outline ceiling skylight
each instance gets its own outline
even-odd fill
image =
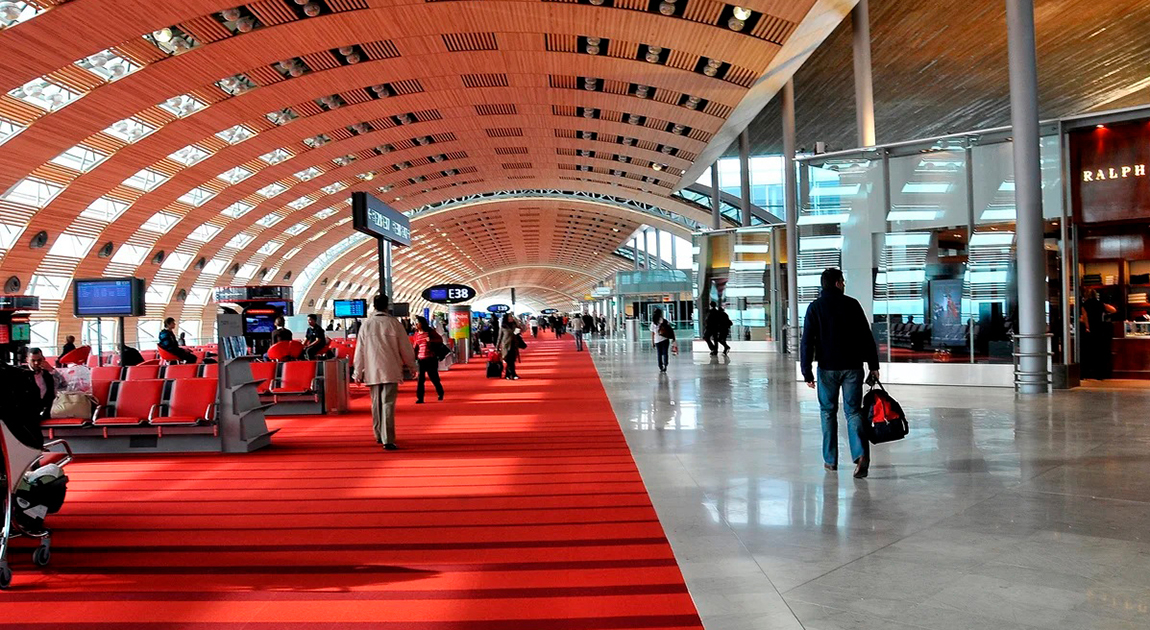
[[[186,166],[190,166],[202,160],[210,155],[208,152],[195,145],[188,145],[169,155],[168,157]]]

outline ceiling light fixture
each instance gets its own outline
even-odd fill
[[[153,36],[156,41],[162,43],[168,43],[173,39],[174,35],[171,28],[164,28],[153,32]]]
[[[587,54],[594,55],[599,54],[601,40],[597,37],[587,37],[585,50]]]
[[[658,9],[661,14],[665,16],[673,16],[676,10],[675,4],[675,0],[665,0],[660,3]]]
[[[646,61],[650,63],[659,63],[659,58],[662,52],[662,48],[655,46],[648,46],[647,52],[645,56]]]
[[[733,14],[736,19],[743,21],[749,19],[752,13],[750,9],[738,6],[734,6],[733,9]]]
[[[745,21],[733,17],[728,20],[727,25],[729,29],[736,32],[740,32],[745,26]]]

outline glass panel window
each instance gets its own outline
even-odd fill
[[[21,87],[8,91],[9,95],[34,106],[48,110],[56,110],[81,97],[81,93],[71,91],[61,86],[43,79],[37,79]]]
[[[40,9],[27,2],[21,1],[15,1],[11,2],[6,2],[0,5],[0,25],[8,27],[32,18],[40,13]]]
[[[341,182],[337,182],[327,186],[323,187],[322,189],[325,193],[330,194],[334,194],[339,192],[347,188],[347,185]]]
[[[177,199],[180,201],[196,207],[200,206],[214,196],[216,192],[207,188],[202,187],[198,187],[189,191]]]
[[[18,182],[0,197],[1,200],[39,208],[45,207],[58,194],[62,191],[63,187],[46,181],[33,178],[27,178]]]
[[[124,185],[147,192],[152,190],[168,179],[166,175],[156,170],[145,168],[122,182]]]
[[[81,212],[81,216],[91,219],[107,222],[113,221],[121,215],[127,208],[129,204],[125,202],[119,201],[106,197],[101,197],[96,200],[87,208]]]
[[[298,235],[305,231],[307,227],[304,223],[298,223],[286,229],[285,228],[285,232],[291,235]]]
[[[94,243],[95,239],[64,233],[57,237],[49,253],[51,255],[77,259],[84,258]]]
[[[162,269],[182,271],[186,269],[190,264],[192,260],[192,255],[183,253],[173,252],[167,256],[161,266]]]
[[[266,227],[270,227],[281,221],[283,217],[275,213],[271,213],[266,215],[257,221],[256,223],[261,226]]]
[[[10,249],[14,244],[23,230],[22,226],[0,223],[0,249]]]
[[[245,280],[252,278],[258,269],[258,266],[253,264],[242,265],[236,275],[236,279]]]
[[[231,184],[235,184],[240,182],[254,174],[253,172],[245,168],[237,166],[218,175],[218,178]]]
[[[240,143],[256,135],[256,132],[243,125],[237,125],[233,127],[222,131],[214,135],[232,145]]]
[[[243,202],[236,202],[223,210],[220,214],[233,218],[237,218],[241,217],[255,207],[253,205]]]
[[[120,56],[112,50],[105,50],[78,61],[76,65],[96,75],[106,81],[111,82],[133,73],[143,67]]]
[[[295,173],[294,176],[302,181],[306,181],[311,179],[323,173],[317,167],[309,167],[308,169]]]
[[[55,349],[57,342],[57,322],[53,320],[47,321],[32,321],[30,325],[30,335],[31,339],[30,346],[34,347],[49,348]]]
[[[143,349],[146,344],[150,346],[158,343],[159,334],[162,328],[162,322],[159,320],[150,320],[140,319],[137,324],[137,345]]]
[[[275,150],[260,156],[260,159],[265,162],[272,165],[277,164],[292,157],[292,154],[283,149],[275,149]]]
[[[316,219],[325,219],[331,216],[336,213],[336,208],[330,207],[316,213]]]
[[[189,145],[169,155],[170,158],[187,166],[197,163],[210,155],[208,152],[195,145]]]
[[[278,126],[284,125],[298,118],[298,114],[289,108],[272,112],[265,115],[266,118]]]
[[[258,194],[266,198],[271,198],[276,196],[287,190],[287,187],[275,182],[257,191]]]
[[[246,233],[241,233],[236,235],[225,244],[225,247],[228,247],[238,249],[242,249],[248,245],[255,237]]]
[[[279,249],[283,244],[282,242],[274,241],[269,241],[259,248],[258,253],[266,255],[270,255]]]
[[[199,242],[208,242],[218,234],[223,228],[209,222],[205,222],[199,226],[188,235],[188,240]]]
[[[141,230],[163,233],[167,232],[178,223],[183,217],[165,212],[157,212],[141,225]]]
[[[69,277],[40,275],[32,275],[25,291],[25,295],[33,295],[45,300],[62,300],[66,294],[70,281]]]
[[[218,276],[226,269],[230,261],[225,259],[214,258],[205,265],[204,272],[205,275]]]
[[[112,258],[112,262],[122,264],[136,266],[140,265],[147,256],[149,252],[149,248],[127,244],[123,244]]]
[[[178,330],[177,335],[182,332],[185,336],[185,342],[190,345],[197,345],[203,342],[200,338],[201,320],[180,320],[178,324]]]
[[[205,103],[194,97],[189,95],[177,95],[160,104],[159,107],[181,118],[188,116],[206,107]]]
[[[283,256],[283,260],[289,259],[293,257],[303,248],[298,246],[288,251],[290,252]],[[290,232],[291,231],[285,230],[286,231]]]
[[[288,206],[294,209],[299,210],[304,208],[312,203],[311,199],[305,196],[306,197],[301,197],[289,203]]]
[[[24,129],[24,127],[8,120],[0,118],[0,144],[19,133]]]
[[[84,345],[90,345],[94,352],[101,343],[104,349],[114,347],[116,326],[110,322],[102,322],[98,323],[95,319],[85,319],[83,328],[81,332],[81,343]]]
[[[202,288],[193,288],[188,290],[185,302],[188,304],[199,305],[206,305],[211,297],[211,293],[210,289]]]
[[[61,154],[52,160],[52,163],[74,169],[83,173],[88,172],[107,158],[106,154],[88,148],[81,145],[77,145]]]
[[[135,118],[129,118],[115,123],[103,132],[128,143],[133,143],[155,131],[155,127]]]
[[[155,304],[164,305],[168,302],[174,287],[173,285],[152,283],[148,285],[145,294],[145,302],[148,304]]]

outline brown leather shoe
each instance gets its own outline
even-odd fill
[[[853,474],[854,478],[865,478],[868,476],[869,466],[869,458],[863,457],[857,461],[855,470]]]

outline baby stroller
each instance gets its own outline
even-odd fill
[[[63,473],[63,467],[72,460],[72,452],[64,440],[55,440],[45,443],[39,425],[38,391],[27,372],[7,366],[0,366],[0,396],[6,403],[0,410],[0,452],[4,463],[0,470],[0,479],[3,483],[3,529],[0,533],[0,589],[8,589],[13,575],[7,563],[8,539],[24,536],[40,539],[40,544],[33,553],[33,563],[45,567],[50,561],[50,531],[45,527],[44,520],[47,514],[55,513],[62,506],[66,490],[67,478]],[[48,451],[52,446],[61,446],[63,453]]]

